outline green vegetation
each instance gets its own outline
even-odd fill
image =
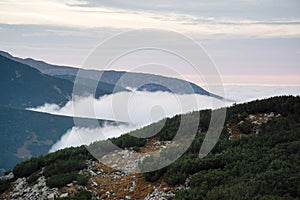
[[[92,159],[92,156],[88,152],[84,146],[77,148],[70,148],[62,150],[43,156],[25,161],[16,165],[13,170],[15,177],[25,177],[29,176],[27,180],[30,182],[34,182],[37,178],[35,173],[40,170],[44,167],[43,175],[47,178],[46,182],[49,187],[61,187],[73,181],[77,181],[78,184],[82,185],[86,185],[88,182],[88,177],[78,174],[80,170],[86,167],[86,159]]]
[[[78,191],[75,195],[71,197],[57,198],[55,199],[58,200],[88,200],[92,199],[92,193],[89,191],[85,190],[82,190]]]
[[[253,128],[253,126],[251,122],[247,121],[242,121],[242,122],[238,124],[238,128],[240,132],[246,134],[250,134]]]
[[[237,140],[228,140],[229,133],[224,129],[218,142],[212,152],[202,159],[198,158],[199,149],[204,138],[204,134],[198,134],[192,145],[182,157],[167,167],[155,172],[145,173],[146,180],[151,181],[155,181],[161,179],[169,185],[173,186],[185,183],[185,180],[190,176],[190,189],[177,191],[176,196],[177,199],[242,199],[265,198],[265,199],[282,197],[289,198],[296,198],[300,196],[300,154],[299,150],[300,144],[300,97],[277,97],[266,100],[256,101],[235,106],[228,109],[227,122],[232,121],[238,122],[240,113],[245,112],[250,113],[267,113],[271,112],[280,113],[282,116],[276,120],[270,121],[262,125],[262,134],[247,137]],[[249,127],[242,132],[248,133]],[[175,130],[176,126],[171,128]],[[202,128],[200,123],[199,129]]]
[[[82,159],[83,160],[79,159],[73,160],[67,159],[69,160],[59,160],[54,163],[51,164],[46,166],[43,173],[46,176],[44,177],[49,177],[54,174],[64,173],[68,172],[77,171],[86,167],[86,161]]]
[[[27,178],[27,182],[30,184],[34,183],[39,177],[40,176],[38,172],[36,172],[32,174]]]
[[[72,172],[68,173],[60,173],[50,176],[52,177],[47,178],[46,182],[47,186],[52,187],[50,188],[59,187],[57,188],[64,186],[73,181],[77,181],[78,184],[84,186],[88,184],[88,182],[89,178],[87,176],[79,174],[75,172]]]
[[[261,125],[261,133],[257,135],[253,134],[236,140],[228,140],[229,134],[225,126],[215,148],[205,158],[199,159],[199,150],[205,135],[202,133],[208,129],[210,114],[208,110],[187,114],[191,123],[195,115],[200,115],[201,119],[196,137],[184,155],[170,165],[160,170],[144,174],[146,181],[153,181],[161,180],[171,186],[185,184],[188,177],[190,189],[176,191],[176,199],[275,199],[279,198],[296,199],[300,196],[300,154],[299,150],[300,144],[300,97],[284,96],[286,97],[276,97],[264,100],[252,102],[234,106],[228,109],[226,123],[237,123],[248,116],[242,112],[249,114],[264,113],[281,113],[280,117]],[[17,177],[26,176],[45,167],[45,176],[48,172],[47,184],[58,186],[62,181],[62,185],[68,182],[82,178],[84,183],[85,176],[78,178],[76,172],[83,166],[81,161],[92,158],[84,147],[63,150],[18,164],[13,171]],[[180,115],[173,118],[165,120],[165,126],[154,136],[162,140],[171,140],[175,135],[180,123]],[[125,135],[118,138],[110,139],[114,143],[123,148],[140,147],[144,145],[147,140],[135,138],[129,135]],[[133,135],[151,133],[159,127],[159,122],[142,129],[132,132]],[[160,162],[165,162],[163,154],[160,159],[154,160],[151,156],[143,160],[153,166]],[[170,152],[176,154],[178,147],[173,147]],[[105,150],[114,150],[105,148],[106,141],[101,141],[104,145]],[[67,168],[60,172],[57,168]],[[188,123],[184,130],[189,131]],[[90,148],[98,146],[95,142]]]
[[[0,180],[0,194],[6,191],[6,190],[10,188],[11,184],[9,180]]]
[[[120,137],[116,138],[111,138],[110,141],[114,144],[121,148],[126,149],[124,148],[135,147],[141,147],[145,145],[146,141],[146,139],[142,138],[138,138],[127,134],[125,135],[121,135]]]

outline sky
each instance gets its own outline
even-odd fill
[[[20,57],[29,57],[56,64],[76,66],[80,67],[91,51],[104,40],[116,34],[126,31],[144,28],[162,28],[175,31],[192,38],[204,48],[216,66],[225,85],[300,85],[300,1],[296,0],[218,0],[193,0],[187,1],[175,0],[171,1],[161,0],[144,1],[122,0],[26,0],[22,1],[12,0],[0,0],[0,49]],[[186,79],[196,83],[201,84],[200,80],[194,76],[189,70],[181,71]]]

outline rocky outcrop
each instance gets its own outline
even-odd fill
[[[58,190],[59,189],[55,188],[52,189],[46,186],[46,180],[44,176],[40,176],[42,177],[39,177],[34,185],[30,185],[26,180],[26,178],[20,178],[15,181],[14,189],[10,192],[10,199],[13,200],[21,200],[25,199],[30,200],[38,200],[36,199],[43,200],[51,200],[58,196]]]
[[[163,200],[174,199],[175,195],[175,194],[170,191],[167,192],[161,191],[156,188],[155,188],[152,193],[148,194],[145,198],[144,200]]]

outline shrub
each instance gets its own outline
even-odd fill
[[[29,176],[30,175],[36,171],[40,168],[42,164],[39,160],[38,158],[33,158],[31,159],[26,161],[18,164],[14,167],[13,172],[13,173],[16,178],[25,177]]]
[[[46,182],[47,186],[51,187],[51,188],[55,187],[59,187],[57,188],[64,186],[69,183],[73,181],[77,181],[78,184],[84,186],[88,184],[89,179],[90,178],[84,175],[78,174],[75,172],[70,172],[72,173],[57,174],[47,178]]]
[[[238,128],[242,133],[246,134],[250,134],[252,130],[253,126],[252,123],[251,123],[247,121],[244,122],[239,124],[238,127]]]
[[[0,180],[0,193],[2,193],[6,191],[6,190],[10,188],[11,184],[9,180]]]
[[[27,178],[27,182],[30,184],[35,182],[39,177],[39,174],[38,173],[34,173],[32,174]]]

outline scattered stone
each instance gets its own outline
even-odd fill
[[[94,181],[92,181],[92,185],[95,187],[98,187],[98,184]]]
[[[0,177],[0,180],[9,180],[14,179],[14,175],[11,171],[10,173],[4,176]]]
[[[92,176],[96,176],[97,175],[93,170],[89,170],[90,175]]]
[[[64,198],[69,196],[69,194],[67,193],[62,193],[60,196],[60,198]]]
[[[240,125],[244,123],[244,121],[242,120],[236,125]]]
[[[55,196],[54,193],[52,193],[48,195],[47,198],[49,200],[54,200]]]
[[[252,121],[255,121],[256,120],[256,116],[252,115],[249,115],[249,119]]]
[[[73,183],[70,183],[66,185],[69,187],[73,187]]]

